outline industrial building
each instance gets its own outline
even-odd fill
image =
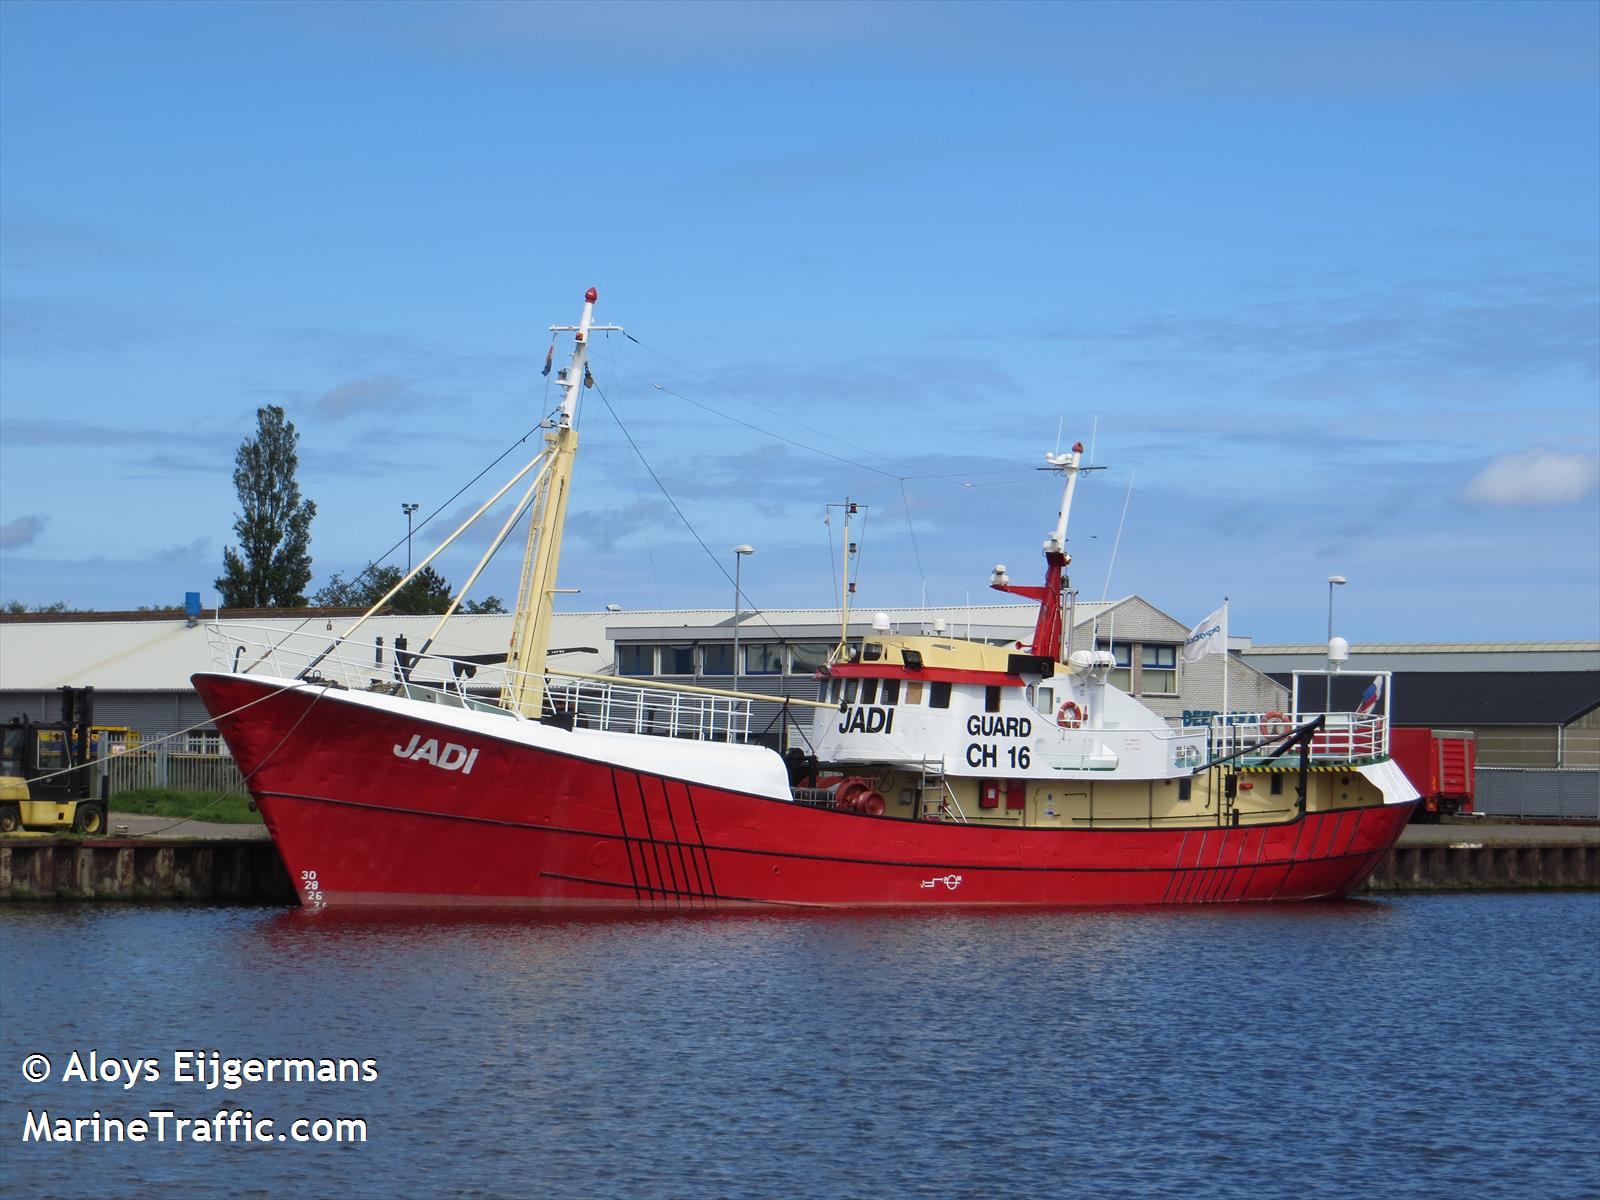
[[[359,614],[350,610],[306,609],[293,612],[229,612],[204,619],[166,613],[73,613],[0,616],[0,723],[25,714],[38,721],[56,716],[61,686],[95,687],[95,724],[134,730],[147,739],[182,732],[180,752],[218,753],[219,739],[188,680],[194,673],[239,665],[220,661],[208,624],[255,628],[269,641],[292,634],[326,633],[331,643]],[[800,740],[780,701],[784,697],[816,698],[815,672],[842,636],[855,641],[870,631],[877,612],[854,609],[843,632],[838,609],[745,611],[739,614],[736,631],[731,609],[556,613],[550,644],[554,668],[741,690],[775,698],[772,704],[755,706],[752,728],[779,749]],[[1178,651],[1189,628],[1136,596],[1113,602],[1079,604],[1073,611],[1070,649],[1107,648],[1118,664],[1111,678],[1169,720],[1221,707],[1226,663],[1228,705],[1237,711],[1282,708],[1286,690],[1234,654],[1182,665]],[[895,628],[981,639],[1000,645],[1030,642],[1037,612],[1034,604],[996,604],[945,608],[892,609],[884,615]],[[397,648],[420,646],[431,635],[436,616],[381,616],[365,624],[340,653],[370,654],[375,680],[388,677]],[[511,637],[511,615],[453,615],[434,645],[439,654],[480,656],[504,651]]]

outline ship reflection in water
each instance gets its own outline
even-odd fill
[[[1156,1194],[1577,1196],[1595,1189],[1600,1012],[1593,956],[1600,906],[1594,894],[1432,896],[1288,906],[1033,912],[763,912],[661,916],[14,905],[0,911],[0,997],[3,1001],[5,1181],[8,1194],[76,1197],[176,1193],[584,1197]],[[160,1108],[203,1117],[236,1106],[262,1117],[364,1117],[366,1145],[37,1145],[20,1141],[27,1111],[132,1118]],[[375,1083],[249,1083],[236,1091],[175,1084],[166,1068],[178,1050],[256,1057],[376,1059]],[[138,1084],[25,1083],[17,1065],[35,1051],[61,1063],[74,1050],[157,1058],[163,1078]]]

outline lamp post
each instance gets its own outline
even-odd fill
[[[739,627],[740,606],[742,593],[741,584],[742,557],[755,553],[754,548],[747,544],[740,544],[734,548],[735,560],[735,591],[733,617],[733,685],[732,690],[737,691],[739,687],[740,673],[739,654],[740,650]]]
[[[407,520],[407,574],[410,574],[412,567],[412,540],[413,514],[419,507],[418,503],[402,502],[402,508]]]
[[[1334,633],[1333,605],[1335,588],[1347,583],[1346,578],[1340,575],[1331,575],[1327,580],[1329,587],[1328,610],[1328,625],[1327,668],[1324,713],[1331,711],[1331,684],[1333,669],[1332,644]]]

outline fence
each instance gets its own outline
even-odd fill
[[[166,788],[181,791],[226,791],[241,785],[242,777],[231,756],[172,752],[164,742],[150,750],[118,754],[102,761],[101,770],[109,782],[109,795],[113,798],[126,791],[147,788]]]
[[[1487,816],[1533,817],[1600,820],[1600,768],[1576,768],[1480,767],[1476,771],[1475,811]]]

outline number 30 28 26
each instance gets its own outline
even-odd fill
[[[307,906],[313,908],[321,908],[327,903],[319,883],[316,870],[302,870],[300,876],[302,897]]]

